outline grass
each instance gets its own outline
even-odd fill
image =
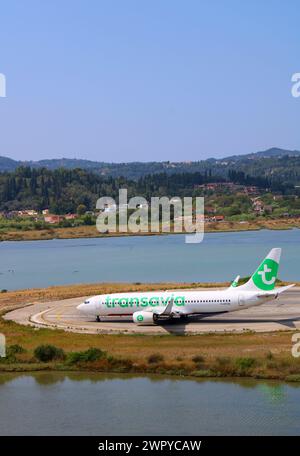
[[[293,358],[291,354],[291,331],[281,331],[270,333],[262,333],[246,332],[242,334],[221,334],[217,333],[179,336],[167,334],[163,335],[89,334],[70,333],[46,328],[39,329],[21,325],[0,318],[0,330],[6,337],[10,353],[10,359],[0,361],[0,371],[34,371],[44,369],[67,370],[85,370],[109,372],[155,373],[194,376],[271,378],[292,381],[300,381],[300,358]],[[47,301],[91,294],[138,290],[199,287],[199,284],[100,284],[67,286],[9,292],[0,294],[0,312],[26,305],[35,301]],[[51,345],[60,349],[66,354],[65,359],[55,360],[48,363],[38,361],[34,351],[41,345]],[[105,356],[98,357],[97,353],[105,353]],[[89,351],[92,347],[94,351]]]
[[[296,382],[300,382],[300,360],[294,358],[287,352],[283,351],[273,357],[272,362],[268,360],[265,353],[261,350],[257,355],[247,356],[240,356],[244,351],[240,346],[239,357],[232,354],[228,356],[215,356],[211,354],[202,359],[201,363],[196,362],[190,355],[179,361],[170,350],[163,349],[159,352],[152,353],[145,357],[140,355],[137,347],[130,353],[113,349],[108,352],[102,348],[107,344],[101,343],[97,344],[96,335],[93,342],[97,347],[91,347],[82,350],[62,352],[62,346],[58,347],[52,346],[54,353],[63,353],[64,356],[54,356],[50,359],[44,358],[40,359],[38,354],[42,349],[38,345],[35,350],[25,349],[6,358],[0,360],[0,372],[13,372],[47,370],[55,370],[66,371],[71,370],[105,372],[114,372],[152,374],[160,374],[203,377],[231,377],[250,377],[258,379],[275,379]],[[192,339],[196,336],[188,336],[183,339]],[[170,335],[165,337],[175,339]],[[140,340],[138,346],[142,345]],[[228,337],[224,334],[223,338]]]

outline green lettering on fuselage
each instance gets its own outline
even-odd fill
[[[130,298],[129,301],[130,308],[131,307],[135,306],[138,307],[139,305],[139,298],[135,297],[134,298]]]
[[[117,296],[112,298],[108,295],[105,300],[105,306],[108,308],[113,308],[118,306],[123,308],[128,307],[144,307],[153,306],[151,307],[158,306],[167,306],[172,298],[175,306],[185,306],[185,296],[168,296],[164,297],[164,296],[149,297],[145,296],[141,297],[126,297],[126,296],[118,298]]]
[[[128,298],[120,298],[119,301],[119,306],[122,307],[128,307]]]
[[[141,306],[144,307],[148,306],[149,304],[148,298],[146,297],[142,297],[141,302]]]

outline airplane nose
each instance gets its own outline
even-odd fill
[[[77,310],[82,311],[83,311],[84,305],[85,304],[80,304],[77,306]]]

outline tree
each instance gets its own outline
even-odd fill
[[[76,211],[79,216],[84,215],[87,209],[85,205],[84,204],[80,204],[77,206],[77,210]]]

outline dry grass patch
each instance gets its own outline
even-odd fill
[[[44,240],[57,238],[58,239],[87,238],[105,237],[126,236],[136,236],[159,235],[156,233],[112,233],[102,234],[98,232],[95,225],[84,225],[80,226],[63,228],[54,226],[48,229],[42,230],[31,230],[25,231],[9,229],[1,231],[0,236],[0,241],[19,240]],[[300,222],[299,218],[276,219],[267,219],[258,217],[257,219],[241,223],[233,221],[215,222],[209,222],[205,224],[205,232],[240,231],[265,229],[278,230],[296,228],[300,228]]]

